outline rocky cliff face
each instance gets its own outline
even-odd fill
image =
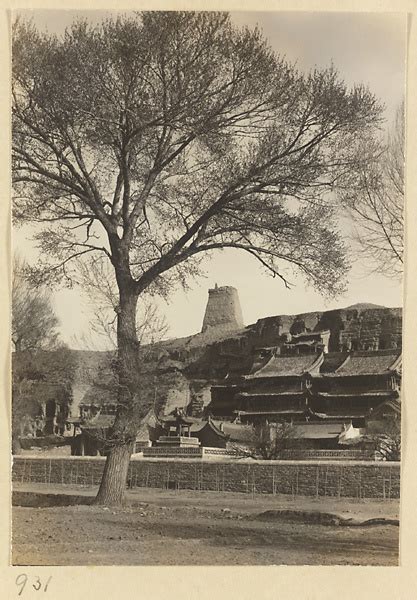
[[[283,315],[261,319],[225,338],[210,342],[207,346],[200,347],[198,352],[190,348],[182,357],[189,377],[210,378],[220,378],[247,370],[256,348],[273,346],[278,344],[280,337],[286,333],[296,334],[306,331],[330,331],[329,352],[337,352],[353,350],[373,350],[395,348],[402,348],[402,308],[370,307],[366,305],[357,305],[348,308],[321,312],[314,312],[297,315]]]
[[[353,307],[340,312],[342,327],[339,332],[339,337],[338,344],[340,349],[355,350],[371,350],[395,348],[402,348],[402,310],[399,308],[366,308],[364,309]]]
[[[188,411],[196,417],[200,414],[210,399],[210,386],[226,377],[232,378],[250,370],[256,349],[277,345],[281,336],[286,333],[296,334],[306,331],[330,331],[329,352],[336,352],[354,350],[372,350],[394,348],[401,348],[402,336],[402,308],[389,308],[364,305],[356,305],[348,308],[321,312],[313,312],[296,315],[282,315],[264,318],[251,325],[227,331],[222,328],[209,327],[202,333],[186,338],[170,340],[156,344],[152,349],[146,351],[148,380],[153,382],[149,391],[149,407],[154,405],[158,413],[167,413],[174,407],[188,407]],[[101,361],[92,355],[101,353],[80,353],[79,358],[83,366],[79,369],[80,380],[74,383],[93,386],[97,377],[93,373]]]

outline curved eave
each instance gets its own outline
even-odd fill
[[[315,371],[320,367],[324,360],[324,354],[322,351],[316,358],[313,363],[306,367],[301,369],[297,372],[281,372],[268,374],[264,374],[264,370],[268,368],[278,357],[274,355],[270,357],[266,363],[260,368],[255,372],[244,376],[244,380],[260,380],[264,379],[266,380],[270,380],[274,378],[289,377],[298,378],[306,374],[310,374]],[[300,356],[299,354],[294,356]]]
[[[241,416],[254,415],[254,416],[258,415],[304,415],[306,410],[299,410],[295,409],[293,410],[286,410],[278,411],[280,410],[272,411],[274,410],[268,411],[252,411],[236,410],[233,412]]]
[[[333,398],[344,398],[381,397],[389,399],[390,398],[398,398],[398,391],[394,390],[374,390],[376,391],[358,392],[335,393],[327,392],[316,392],[315,397]]]
[[[350,354],[348,354],[341,364],[335,369],[334,374],[338,372],[341,369],[349,362],[351,357]]]
[[[400,374],[397,372],[401,369],[402,365],[402,354],[400,353],[396,359],[394,361],[390,367],[390,371],[395,372],[398,374]]]
[[[309,368],[304,371],[305,375],[306,374],[312,375],[315,370],[316,372],[323,363],[324,359],[324,354],[322,351],[317,358]]]
[[[255,393],[246,392],[242,392],[236,395],[236,398],[278,398],[282,396],[289,397],[293,396],[300,397],[300,396],[305,397],[305,391],[295,390],[297,391],[293,391],[271,392],[260,393],[254,392]]]
[[[380,376],[378,377],[384,376],[388,376],[394,374],[399,374],[395,371],[391,369],[377,372],[352,373],[338,373],[337,370],[333,372],[327,373],[322,373],[312,374],[312,378],[326,378],[328,379],[333,378],[337,378],[339,379],[344,378],[365,377]]]

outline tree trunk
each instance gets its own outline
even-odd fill
[[[139,347],[136,330],[136,312],[138,296],[130,286],[123,286],[119,284],[119,292],[120,302],[117,325],[118,357],[118,408],[114,424],[109,433],[107,446],[109,450],[99,490],[94,504],[107,505],[121,505],[123,501],[130,459],[137,432],[136,397],[138,388],[139,364]]]
[[[132,449],[132,444],[124,444],[122,445],[114,446],[111,450],[107,458],[99,491],[94,503],[108,506],[121,505],[123,502],[126,485],[128,471]]]

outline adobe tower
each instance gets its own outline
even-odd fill
[[[243,328],[244,324],[237,289],[230,286],[217,287],[217,283],[214,289],[209,289],[209,295],[202,327],[202,334],[209,329],[215,329],[221,331],[230,331]]]

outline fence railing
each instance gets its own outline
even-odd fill
[[[333,460],[352,460],[371,461],[375,460],[375,454],[371,452],[367,452],[362,450],[316,450],[312,449],[308,450],[300,449],[286,449],[281,452],[279,458],[283,460],[324,460],[328,459]]]
[[[128,477],[128,486],[132,488],[148,488],[201,490],[223,492],[241,492],[254,494],[285,494],[295,496],[368,498],[390,499],[400,497],[400,463],[374,462],[337,462],[257,461],[253,463],[240,462],[235,460],[225,461],[207,461],[163,459],[154,458],[149,460],[132,460],[129,466]],[[89,486],[94,486],[100,483],[105,462],[103,458],[86,459],[86,457],[58,458],[35,458],[15,457],[13,464],[13,481],[23,483],[43,483],[49,486],[59,484]]]

